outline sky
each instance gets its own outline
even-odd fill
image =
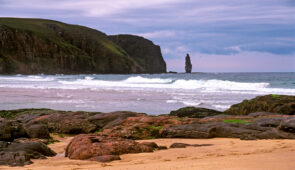
[[[188,52],[191,57],[194,72],[282,72],[295,71],[295,0],[82,0],[0,0],[0,17],[46,18],[56,20],[72,24],[82,25],[97,29],[110,35],[117,34],[133,34],[141,36],[151,40],[156,44],[161,46],[163,56],[167,64],[168,71],[184,72],[184,58]]]

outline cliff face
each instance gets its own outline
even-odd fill
[[[134,73],[150,73],[150,70],[146,69],[134,59],[123,49],[108,39],[107,35],[101,32],[85,27],[74,25],[65,24],[60,22],[48,20],[33,19],[0,18],[0,74],[36,74],[40,73],[49,74],[70,74],[105,73],[123,74]]]
[[[166,64],[162,56],[161,50],[159,46],[154,44],[153,43],[153,42],[142,37],[131,35],[112,35],[114,36],[109,36],[109,39],[122,48],[138,63],[146,70],[149,70],[149,73],[162,73],[166,72]]]

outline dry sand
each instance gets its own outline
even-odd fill
[[[175,142],[181,142],[191,144],[212,144],[211,146],[195,147],[190,147],[178,149],[172,149],[157,151],[153,153],[129,154],[123,155],[121,156],[122,160],[109,163],[101,163],[89,161],[71,160],[64,157],[64,149],[72,137],[68,137],[64,138],[60,138],[61,142],[49,145],[52,149],[59,154],[55,157],[42,160],[33,160],[34,164],[23,167],[0,167],[0,169],[9,169],[14,170],[18,169],[35,170],[71,170],[90,169],[113,170],[173,170],[177,169],[182,170],[221,170],[225,169],[240,170],[295,170],[295,140],[268,140],[244,141],[237,139],[225,139],[221,138],[215,139],[163,139],[147,140],[155,142],[159,145],[163,145],[168,146]]]

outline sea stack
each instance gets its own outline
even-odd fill
[[[186,73],[191,73],[192,71],[192,66],[190,58],[190,56],[191,55],[187,54],[185,60],[185,69]]]

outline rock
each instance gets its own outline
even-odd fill
[[[267,95],[265,96],[259,96],[251,100],[246,100],[241,103],[237,104],[231,106],[231,108],[225,111],[225,113],[237,115],[247,115],[251,113],[258,112],[267,112],[284,114],[289,115],[294,115],[295,113],[295,96],[277,95]]]
[[[188,146],[192,146],[190,144],[180,143],[174,143],[170,145],[170,148],[186,148]]]
[[[95,131],[97,129],[96,125],[88,121],[87,119],[90,115],[86,113],[82,112],[68,112],[64,113],[57,112],[48,114],[42,115],[36,116],[31,116],[34,118],[29,120],[27,124],[35,124],[34,126],[37,124],[41,124],[40,126],[44,128],[47,127],[49,132],[53,133],[70,134],[90,133]],[[28,114],[24,114],[16,118],[21,121],[21,117],[27,118],[24,120],[28,120]]]
[[[277,115],[277,116],[281,116],[281,114],[276,113],[262,112],[257,112],[253,113],[248,114],[248,116],[255,117],[272,116]]]
[[[185,69],[186,73],[191,73],[192,71],[192,66],[190,58],[190,56],[191,55],[187,54],[185,60]]]
[[[151,147],[147,145],[138,143],[133,140],[125,139],[117,137],[108,136],[100,135],[89,134],[87,135],[79,135],[74,138],[68,145],[66,149],[66,157],[69,157],[70,159],[91,160],[95,160],[99,158],[96,158],[100,156],[113,155],[118,155],[130,153],[152,152],[155,148]]]
[[[85,74],[100,73],[104,74],[109,73],[118,74],[141,73],[166,73],[166,65],[161,53],[160,47],[155,45],[150,41],[136,36],[126,35],[120,35],[118,45],[112,42],[105,33],[89,28],[81,26],[65,24],[57,21],[38,19],[10,18],[0,18],[0,74],[37,74],[41,73],[48,74]]]
[[[215,126],[213,125],[216,125],[211,123],[203,124],[198,123],[194,123],[192,124],[178,125],[174,126],[164,129],[162,133],[161,132],[161,137],[166,138],[188,138],[205,139],[212,138],[214,137],[211,131],[214,130]]]
[[[156,149],[160,147],[154,142],[144,142],[140,144],[142,144],[148,146],[148,147]]]
[[[138,113],[130,112],[110,112],[112,113],[107,113],[97,114],[88,118],[87,120],[92,123],[96,125],[99,128],[110,129],[116,126],[121,124],[126,118],[130,117],[134,117],[138,116]]]
[[[266,127],[278,127],[281,123],[281,121],[285,118],[279,117],[275,118],[277,117],[273,118],[259,118],[255,120],[255,124],[256,122],[259,126]]]
[[[33,124],[31,125],[27,125],[25,128],[26,132],[30,138],[35,138],[46,139],[50,138],[50,133],[49,135],[48,127],[46,125],[42,124]]]
[[[104,155],[102,156],[98,156],[90,158],[89,160],[93,161],[102,162],[110,162],[116,160],[121,160],[121,158],[117,155]]]
[[[161,135],[162,130],[172,125],[187,124],[192,123],[192,120],[189,118],[185,118],[181,119],[177,118],[177,117],[164,115],[160,116],[155,116],[139,115],[135,117],[130,117],[126,119],[119,125],[111,129],[105,129],[102,134],[116,136],[125,138],[137,140],[144,139],[148,139],[159,138]]]
[[[281,121],[281,123],[279,127],[279,129],[284,131],[287,132],[291,133],[295,133],[295,117],[290,117],[292,118],[288,118]]]
[[[167,146],[160,146],[156,149],[161,150],[167,150],[168,149]]]
[[[45,144],[37,142],[25,143],[16,143],[14,142],[10,143],[4,142],[0,142],[0,165],[18,166],[22,166],[33,163],[29,160],[32,159],[45,159],[47,155],[48,156],[54,156],[57,154],[45,145]]]
[[[26,137],[27,135],[23,126],[21,123],[21,122],[13,120],[2,119],[1,121],[0,119],[0,140],[5,141],[12,141],[16,138]]]
[[[25,154],[25,152],[8,152],[0,151],[0,165],[18,166],[22,166],[32,164],[32,162],[29,155]]]
[[[262,120],[263,124],[259,124],[259,121],[250,123],[249,124],[239,123],[212,122],[202,123],[196,123],[184,125],[180,125],[172,127],[166,129],[161,133],[162,137],[173,138],[194,138],[198,139],[209,138],[214,138],[218,137],[225,138],[232,138],[249,139],[253,140],[254,139],[295,139],[295,133],[287,133],[291,131],[286,130],[282,131],[284,129],[282,125],[279,129],[275,127],[277,122],[270,123],[271,127],[265,125],[265,120]]]
[[[222,112],[210,109],[203,108],[189,107],[184,107],[186,108],[182,108],[175,111],[171,111],[169,115],[181,117],[198,118],[202,118],[210,116],[214,116],[217,115],[222,114]]]
[[[115,35],[111,36],[108,36],[108,38],[127,52],[140,66],[144,68],[144,72],[153,74],[158,73],[166,73],[166,64],[162,56],[161,50],[159,46],[154,44],[153,42],[142,37],[131,35]]]

